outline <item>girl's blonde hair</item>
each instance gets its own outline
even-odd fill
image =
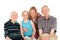
[[[28,13],[28,18],[29,16],[29,12],[25,10],[22,12],[22,17],[25,12]]]

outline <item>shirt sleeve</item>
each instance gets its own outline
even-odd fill
[[[39,18],[38,21],[38,29],[42,29],[41,18]]]
[[[4,24],[4,31],[5,35],[4,33],[5,39],[8,35],[8,30],[7,25]]]
[[[55,17],[52,21],[52,24],[51,29],[54,29],[56,33],[57,27],[57,19]]]

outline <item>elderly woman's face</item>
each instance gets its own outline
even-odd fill
[[[18,18],[18,14],[14,12],[14,13],[11,14],[11,19],[16,21]]]
[[[30,13],[31,17],[37,16],[36,15],[36,14],[35,10],[31,10]]]

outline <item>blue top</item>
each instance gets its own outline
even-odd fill
[[[26,28],[28,31],[23,33],[25,37],[26,36],[30,36],[28,37],[32,36],[33,32],[33,29],[30,21],[29,19],[27,23],[24,22],[24,19],[22,22],[22,28]]]

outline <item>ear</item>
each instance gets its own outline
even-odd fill
[[[48,9],[49,11],[51,10],[49,9]]]
[[[12,18],[12,15],[9,17]]]

